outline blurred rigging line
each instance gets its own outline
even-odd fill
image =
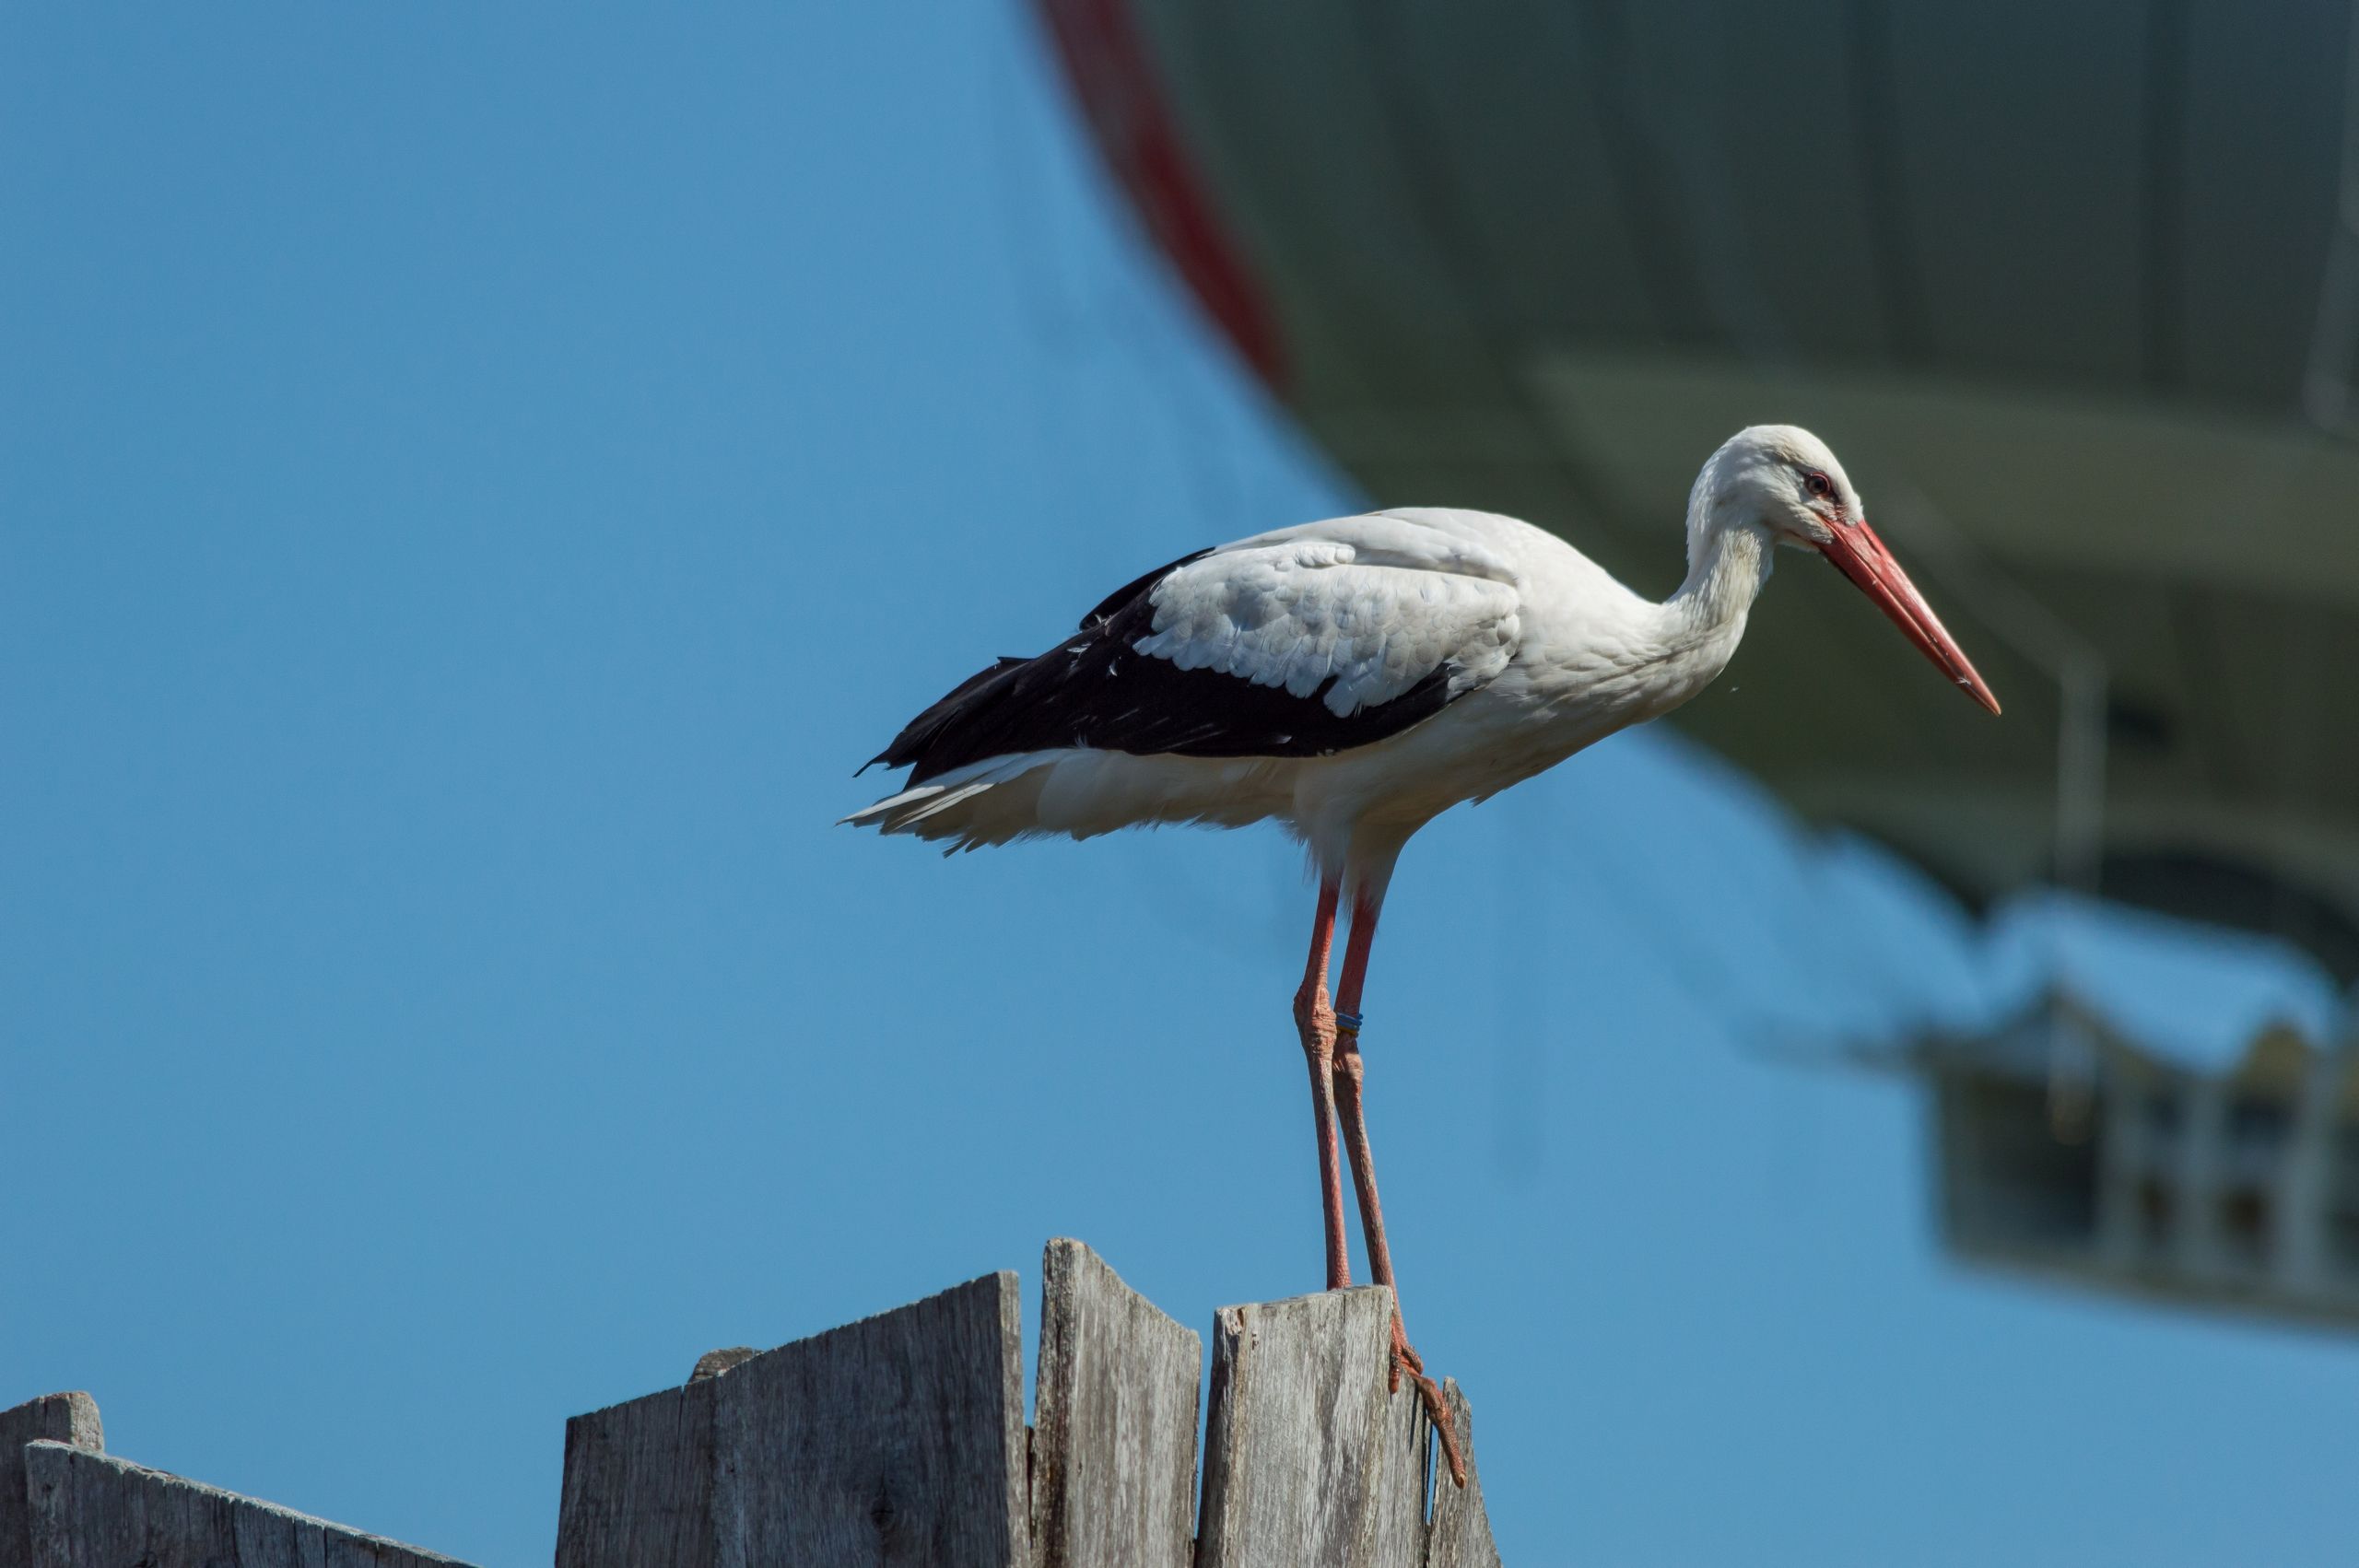
[[[2303,389],[2305,415],[2324,432],[2347,439],[2353,435],[2352,381],[2354,350],[2359,350],[2359,0],[2347,12],[2342,134],[2337,183],[2336,220],[2329,245]]]
[[[1039,244],[1036,238],[1051,231],[1053,204],[1038,176],[1039,139],[1027,135],[1027,109],[1040,95],[1027,90],[1023,54],[1028,38],[1036,53],[1040,47],[1028,6],[1020,0],[1010,0],[1002,9],[1012,24],[995,30],[1001,47],[984,53],[983,66],[990,77],[980,97],[988,104],[992,154],[1003,200],[997,204],[1019,311],[1042,346],[1067,353],[1083,338],[1081,313],[1068,302],[1076,290],[1064,285],[1054,263],[1056,248]]]
[[[1982,624],[2054,680],[2060,692],[2052,875],[2058,885],[2093,900],[2100,897],[2110,671],[2102,653],[1995,564],[1914,484],[1902,486],[1900,511],[1919,539],[1937,542],[1928,557],[1934,578],[1967,603]],[[2048,1107],[2052,1130],[2060,1141],[2076,1143],[2088,1135],[2097,1066],[2096,1048],[2084,1029],[2060,1010],[2049,1017]],[[2062,972],[2062,923],[2050,922],[2048,961],[2051,973]]]
[[[2345,52],[2334,223],[2319,283],[2319,301],[2312,330],[2303,385],[2305,415],[2329,434],[2347,440],[2355,434],[2351,404],[2354,352],[2359,350],[2359,0],[2345,11]],[[2302,673],[2299,696],[2290,689],[2284,696],[2289,708],[2298,700],[2312,724],[2290,726],[2287,773],[2305,776],[2312,787],[2302,792],[2306,801],[2318,798],[2317,779],[2323,770],[2314,729],[2326,719],[2324,660],[2295,661],[2291,667]],[[2278,889],[2279,924],[2286,923],[2289,889]],[[2359,980],[2349,991],[2355,1009],[2359,1007]],[[2359,1049],[2359,1033],[2353,1033],[2354,1049]]]
[[[1188,336],[1188,322],[1176,314],[1173,288],[1148,288],[1144,276],[1133,275],[1124,282],[1142,308],[1113,316],[1112,336],[1129,356],[1141,379],[1153,390],[1164,429],[1180,467],[1186,475],[1196,515],[1196,535],[1205,543],[1219,542],[1255,530],[1239,527],[1243,486],[1238,474],[1240,461],[1228,422],[1222,416],[1217,392],[1193,362],[1204,345]]]
[[[1852,138],[1860,170],[1875,276],[1890,357],[1900,366],[1912,366],[1924,360],[1928,338],[1924,291],[1910,235],[1905,178],[1898,155],[1900,108],[1891,85],[1895,72],[1889,0],[1848,0],[1845,15],[1851,87]]]
[[[1664,344],[1694,343],[1700,287],[1694,275],[1695,247],[1682,242],[1680,216],[1662,199],[1674,183],[1666,173],[1665,146],[1642,68],[1634,61],[1628,21],[1618,0],[1587,0],[1578,7],[1581,100],[1592,107],[1598,141],[1625,231],[1640,262],[1639,275],[1660,337]]]
[[[2141,134],[2140,242],[2140,322],[2145,382],[2157,391],[2176,389],[2184,379],[2184,334],[2182,323],[2185,264],[2183,240],[2187,154],[2186,107],[2189,75],[2188,0],[2148,0],[2143,44],[2147,79]]]
[[[1079,247],[1058,242],[1059,210],[1043,141],[1028,111],[1043,95],[1027,89],[1026,49],[1037,63],[1043,48],[1028,7],[1012,0],[998,11],[1008,24],[996,29],[999,48],[984,51],[981,67],[988,75],[982,97],[990,108],[992,158],[1003,198],[997,205],[1017,313],[1036,345],[1034,372],[1028,379],[1039,487],[1069,529],[1087,514],[1087,507],[1061,439],[1074,428],[1067,382],[1086,369],[1087,324],[1086,308],[1077,304],[1083,287],[1062,262]],[[1087,592],[1086,582],[1074,583],[1076,593]]]
[[[1761,1007],[1697,954],[1693,930],[1657,889],[1661,879],[1625,865],[1604,835],[1551,834],[1551,837],[1581,839],[1593,879],[1604,886],[1604,901],[1649,932],[1644,946],[1657,955],[1661,967],[1701,1011],[1718,1016],[1734,1038],[1786,1036],[1802,1032],[1837,1033],[1840,1024],[1780,1016]],[[1812,843],[1810,834],[1797,832],[1790,845],[1793,860],[1810,884],[1797,899],[1800,919],[1771,920],[1787,950],[1781,967],[1804,970],[1823,954],[1802,940],[1802,930],[1823,928],[1832,902],[1827,890],[1828,861],[1823,844]],[[1848,946],[1881,945],[1881,934],[1871,921],[1867,926],[1842,926]],[[1882,990],[1889,1018],[1908,1018],[1914,1000],[1895,988]],[[1989,1005],[1988,975],[1978,967],[1971,971],[1984,1004]],[[1878,966],[1898,974],[1907,968],[1896,952],[1894,964]],[[1783,915],[1773,898],[1763,907]]]
[[[1493,952],[1505,956],[1505,983],[1496,990],[1499,1015],[1493,1029],[1491,1145],[1496,1172],[1512,1185],[1528,1186],[1543,1168],[1547,1153],[1548,1033],[1535,1026],[1540,1020],[1555,1018],[1544,973],[1554,966],[1539,959],[1555,946],[1550,898],[1538,895],[1533,862],[1549,862],[1553,850],[1548,792],[1534,779],[1503,797],[1497,847],[1502,896],[1498,906],[1501,936]]]
[[[1125,355],[1164,412],[1163,428],[1191,486],[1207,532],[1232,526],[1240,509],[1242,462],[1213,387],[1198,372],[1204,346],[1194,312],[1181,310],[1188,298],[1167,275],[1162,254],[1142,233],[1129,205],[1101,193],[1089,210],[1099,220],[1090,229],[1116,241],[1106,257],[1111,264],[1084,274],[1072,293],[1087,298],[1086,305],[1035,313],[1050,326],[1058,346],[1071,358],[1092,347],[1109,346]],[[1016,51],[1029,43],[1035,60],[1047,61],[1050,53],[1035,8],[1020,0],[1008,0],[1007,9],[1022,16],[1006,32],[1003,97],[1030,102],[1058,98],[1064,107],[1058,122],[1078,135],[1075,107],[1052,89],[1032,94],[1015,84]],[[1039,157],[1039,148],[1004,140],[1000,152],[1010,170],[1023,170]],[[1018,221],[1010,226],[1011,252],[1022,271],[1024,244],[1034,226]],[[1079,161],[1109,182],[1099,160],[1084,149]],[[1029,192],[1031,180],[1009,180],[1010,189]]]
[[[2003,642],[2056,681],[2063,700],[2059,736],[2054,873],[2060,886],[2094,898],[2099,894],[2107,745],[2106,719],[2110,675],[2107,661],[2096,648],[2007,573],[1994,569],[1989,557],[1919,487],[1904,482],[1896,507],[1913,535],[1930,546],[1926,559],[1947,589],[1967,602],[1979,620]]]

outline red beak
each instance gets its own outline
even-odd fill
[[[1919,649],[1965,691],[1995,716],[2001,706],[1878,536],[1862,520],[1855,524],[1835,524],[1830,540],[1817,547],[1896,625]]]

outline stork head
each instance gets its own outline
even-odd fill
[[[1929,659],[1963,690],[1995,715],[2000,704],[1883,542],[1868,525],[1860,497],[1831,451],[1811,432],[1791,426],[1754,426],[1731,438],[1706,464],[1691,502],[1691,550],[1699,534],[1716,527],[1744,526],[1763,530],[1774,543],[1813,549],[1823,555],[1873,602]]]

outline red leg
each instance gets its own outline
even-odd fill
[[[1326,979],[1340,893],[1339,883],[1332,879],[1321,882],[1305,976],[1293,1005],[1309,1074],[1315,1117],[1324,1224],[1327,1289],[1342,1289],[1350,1284],[1350,1270],[1339,1165],[1333,1071],[1337,1024],[1327,993]]]
[[[1356,898],[1335,1006],[1340,1014],[1334,1065],[1334,1094],[1346,1153],[1349,1157],[1373,1281],[1394,1290],[1392,1388],[1397,1391],[1402,1366],[1410,1371],[1429,1420],[1438,1433],[1454,1482],[1462,1488],[1467,1479],[1449,1413],[1433,1379],[1424,1375],[1421,1360],[1408,1344],[1397,1285],[1387,1244],[1364,1112],[1364,1064],[1358,1044],[1361,993],[1381,904],[1380,896]]]

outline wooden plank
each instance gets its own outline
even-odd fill
[[[1391,1296],[1388,1289],[1370,1287],[1225,1309],[1216,1314],[1197,1568],[1417,1568],[1425,1558],[1422,1516],[1424,1425],[1409,1387],[1389,1394]]]
[[[1039,1568],[1187,1568],[1191,1557],[1202,1340],[1128,1287],[1098,1256],[1078,1241],[1059,1238],[1047,1244],[1042,1263],[1042,1323],[1032,1449],[1032,1537]]]
[[[568,1420],[556,1561],[557,1568],[593,1568],[606,1564],[706,1568],[718,1561],[712,1515],[712,1483],[715,1468],[713,1406],[719,1382],[708,1378]]]
[[[35,1568],[466,1568],[455,1560],[65,1444],[39,1441],[24,1448]]]
[[[32,1550],[24,1457],[25,1445],[35,1441],[52,1441],[103,1452],[103,1434],[98,1409],[90,1395],[79,1391],[47,1395],[0,1412],[0,1568],[29,1568]]]
[[[724,1562],[794,1568],[847,1568],[854,1563],[937,1568],[1020,1568],[1028,1559],[1019,1289],[1015,1273],[1002,1271],[912,1305],[757,1356],[717,1379],[716,1446],[722,1461],[713,1496]]]
[[[1437,1488],[1426,1559],[1426,1568],[1500,1568],[1500,1558],[1491,1532],[1482,1495],[1473,1436],[1471,1407],[1455,1380],[1444,1380],[1443,1394],[1449,1410],[1468,1478],[1463,1489],[1454,1486],[1444,1472]]]
[[[1019,1302],[1015,1276],[1000,1272],[912,1305],[752,1357],[718,1375],[569,1422],[557,1561],[559,1568],[848,1568],[908,1564],[941,1568],[1020,1568],[1028,1562]]]
[[[1373,1464],[1370,1500],[1374,1535],[1367,1556],[1352,1560],[1377,1568],[1422,1568],[1426,1555],[1426,1511],[1430,1479],[1427,1461],[1432,1445],[1431,1427],[1414,1387],[1404,1374],[1398,1392],[1387,1392]],[[1385,1360],[1379,1362],[1379,1387],[1385,1390],[1389,1385],[1391,1332],[1388,1304]]]

